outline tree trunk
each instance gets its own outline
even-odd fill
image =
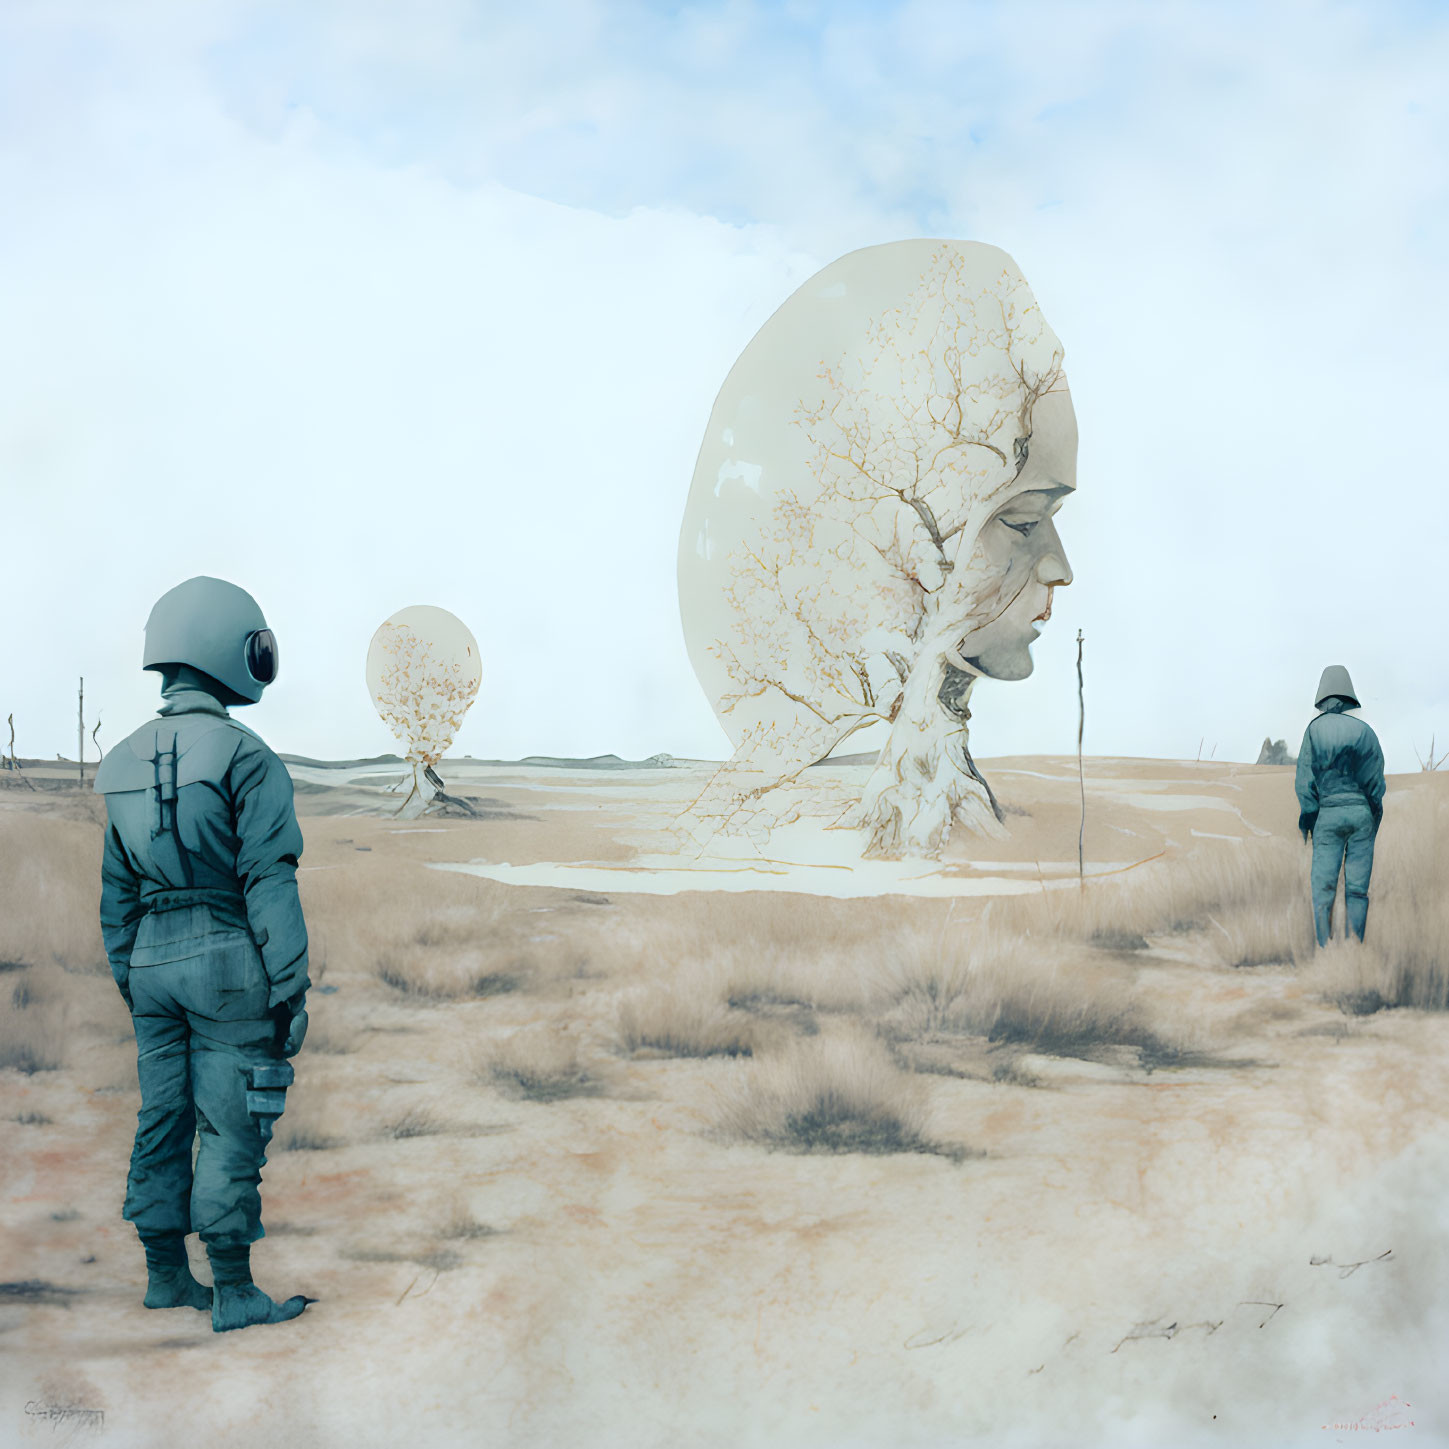
[[[411,771],[411,789],[403,804],[396,813],[396,818],[407,820],[419,818],[426,811],[436,792],[435,788],[425,775],[426,764],[421,761],[409,762]]]
[[[928,636],[906,683],[897,717],[880,759],[868,779],[854,824],[869,833],[863,854],[869,858],[898,858],[906,856],[938,856],[957,821],[975,833],[999,838],[1005,833],[991,806],[986,790],[972,777],[967,765],[967,729],[963,718],[947,712],[938,698],[947,668],[946,650],[961,636],[960,620]]]

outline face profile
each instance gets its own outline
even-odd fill
[[[1056,514],[1075,489],[1076,424],[1069,393],[1065,391],[1042,397],[1035,410],[1033,434],[1020,478],[1023,489],[992,515],[977,541],[987,577],[982,590],[980,609],[986,616],[957,643],[951,664],[1002,681],[1028,678],[1034,667],[1029,647],[1050,617],[1054,590],[1069,585],[1073,577],[1056,524]]]
[[[1076,422],[1062,367],[1062,349],[1012,258],[986,243],[921,240],[863,248],[835,261],[791,294],[746,347],[720,390],[699,453],[679,543],[680,606],[692,664],[735,751],[729,766],[706,794],[711,819],[768,819],[762,797],[868,724],[884,722],[893,732],[861,808],[868,854],[935,853],[959,818],[994,832],[1002,819],[980,775],[964,755],[969,694],[975,678],[1023,679],[1033,671],[1030,647],[1072,573],[1054,520],[1076,484]]]

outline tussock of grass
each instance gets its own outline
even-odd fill
[[[1280,964],[1295,964],[1309,960],[1315,950],[1306,862],[1301,885],[1291,896],[1244,906],[1222,916],[1208,916],[1209,948],[1221,964],[1238,969]]]
[[[512,992],[523,988],[526,968],[514,958],[505,966],[496,952],[483,948],[430,947],[414,945],[409,948],[394,948],[377,957],[374,969],[379,980],[401,995],[420,1003],[440,1003],[481,998]]]
[[[288,1091],[284,1114],[276,1120],[271,1147],[278,1151],[330,1151],[347,1145],[346,1139],[330,1129],[334,1112],[343,1111],[346,1104],[310,1093],[299,1094],[295,1087]]]
[[[753,1055],[758,1038],[758,1029],[748,1016],[725,1007],[716,996],[678,987],[646,991],[624,1001],[618,1009],[617,1038],[624,1052],[650,1051],[663,1055],[683,1057],[703,1057],[719,1055],[742,1056]]]
[[[858,1012],[869,1007],[872,971],[880,945],[880,926],[866,935],[864,941],[820,943],[789,948],[760,944],[745,948],[737,946],[713,957],[724,982],[724,994],[729,1005],[743,1010],[764,1011],[799,1008],[814,1012]]]
[[[473,1218],[470,1214],[460,1214],[439,1232],[439,1236],[444,1239],[463,1240],[481,1240],[498,1235],[498,1230]]]
[[[427,1109],[413,1107],[382,1128],[380,1135],[386,1138],[401,1140],[441,1134],[446,1130],[445,1124]]]
[[[67,1065],[72,1037],[70,1004],[62,984],[64,978],[56,979],[59,968],[53,967],[47,972],[27,969],[7,977],[9,998],[0,1016],[0,1068],[9,1068],[29,1074],[60,1069]]]
[[[922,1083],[898,1069],[880,1043],[861,1030],[794,1042],[779,1055],[761,1060],[722,1105],[718,1126],[725,1137],[798,1153],[922,1153],[963,1155],[927,1138],[927,1102]]]
[[[328,1135],[307,1126],[290,1127],[280,1126],[276,1132],[271,1144],[278,1151],[321,1151],[334,1150],[344,1145],[343,1139]]]
[[[1156,1061],[1169,1060],[1180,1053],[1179,1045],[1151,1027],[1121,972],[1050,940],[996,935],[988,926],[945,940],[918,939],[892,961],[882,981],[891,1004],[880,1019],[883,1032],[899,1042],[955,1035],[977,1036],[1048,1055],[1088,1057],[1107,1047],[1135,1047]]]
[[[582,1064],[578,1042],[561,1029],[535,1028],[516,1032],[481,1058],[475,1072],[475,1079],[492,1084],[508,1095],[536,1102],[549,1102],[602,1094],[605,1085],[601,1075]]]
[[[1013,1057],[997,1062],[992,1069],[993,1080],[1005,1084],[1035,1089],[1042,1086],[1042,1080],[1023,1066]]]
[[[15,1116],[12,1120],[21,1125],[51,1125],[52,1119],[42,1113],[36,1112],[25,1112]]]

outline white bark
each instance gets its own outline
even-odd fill
[[[422,761],[411,761],[411,770],[410,791],[403,804],[396,813],[396,818],[407,820],[415,819],[423,815],[431,803],[436,791],[431,782],[427,780],[424,773],[427,764]]]
[[[867,857],[938,856],[956,823],[977,833],[998,838],[1005,834],[991,807],[986,791],[971,775],[966,764],[967,731],[965,721],[945,711],[938,697],[947,667],[946,651],[961,637],[960,622],[936,628],[926,640],[909,675],[890,737],[865,787],[855,824],[870,833],[863,853]]]

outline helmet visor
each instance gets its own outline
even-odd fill
[[[269,628],[251,632],[247,639],[245,649],[245,662],[249,673],[259,684],[267,685],[274,681],[277,675],[279,657],[275,635]]]

